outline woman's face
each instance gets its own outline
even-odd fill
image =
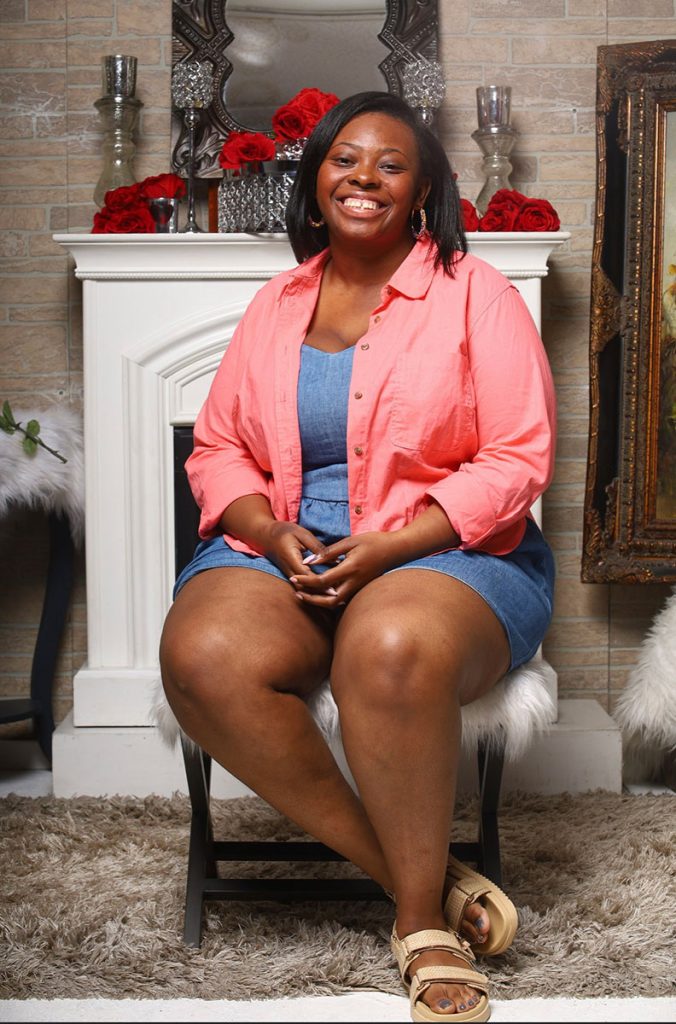
[[[415,136],[406,124],[386,114],[368,113],[354,118],[336,136],[319,168],[316,191],[317,204],[326,223],[332,242],[341,239],[390,246],[403,242],[412,243],[410,218],[413,208],[422,206],[430,188],[429,181],[421,178],[420,162]]]

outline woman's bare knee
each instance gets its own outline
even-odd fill
[[[341,639],[337,645],[332,674],[332,687],[337,705],[353,700],[376,711],[380,709],[395,713],[408,714],[422,701],[438,703],[443,696],[448,699],[458,699],[461,677],[461,665],[447,650],[441,653],[429,637],[389,617],[376,623],[371,621],[366,634],[361,639],[351,634]]]

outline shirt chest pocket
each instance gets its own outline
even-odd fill
[[[441,358],[426,358],[424,353],[410,352],[399,355],[392,376],[392,401],[390,423],[390,436],[394,446],[422,453],[434,453],[447,461],[458,462],[467,460],[476,451],[476,434],[474,396],[467,358],[461,351],[445,352]]]

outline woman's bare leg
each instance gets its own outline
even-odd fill
[[[467,586],[449,577],[426,570],[405,570],[376,579],[352,599],[337,630],[332,671],[332,689],[340,710],[343,745],[362,800],[387,862],[397,900],[397,934],[401,937],[420,930],[446,927],[442,909],[442,894],[451,829],[461,732],[461,705],[479,697],[500,679],[509,668],[509,645],[502,626],[484,601]],[[447,985],[430,987],[424,999],[436,1008],[453,1014],[479,995],[467,986]],[[420,956],[412,968],[454,962],[451,955],[435,953]]]
[[[300,606],[290,585],[260,571],[243,568],[210,569],[192,578],[180,592],[167,617],[161,641],[160,657],[163,683],[170,704],[184,731],[231,773],[310,834],[347,857],[387,889],[392,885],[377,839],[360,802],[342,774],[302,698],[328,676],[334,641],[317,614]]]

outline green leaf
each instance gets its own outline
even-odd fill
[[[7,399],[3,404],[3,410],[2,408],[3,415],[10,425],[16,426],[16,422],[13,415],[10,404]]]
[[[36,438],[39,434],[40,428],[39,422],[33,418],[27,423],[26,427],[26,431],[28,435],[32,438]]]
[[[0,416],[0,429],[1,429],[9,434],[15,433],[15,427],[8,422],[4,416]]]
[[[38,446],[37,442],[33,438],[29,437],[25,437],[22,443],[23,448],[26,453],[30,455],[34,455],[37,450]]]

